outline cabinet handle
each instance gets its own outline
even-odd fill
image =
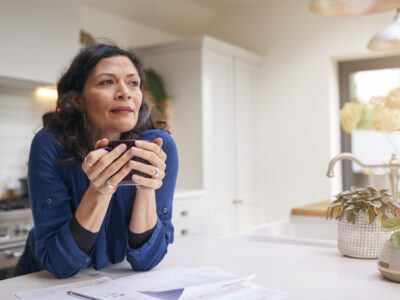
[[[243,204],[243,200],[241,199],[235,199],[232,201],[234,205],[238,205]]]
[[[181,231],[181,235],[184,236],[186,236],[188,234],[188,230],[186,229],[182,229]]]
[[[188,215],[188,211],[181,211],[180,215],[181,213],[181,217],[182,215],[183,217]]]

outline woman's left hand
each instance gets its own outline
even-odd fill
[[[147,141],[139,140],[135,142],[134,155],[148,161],[150,165],[136,161],[132,161],[134,165],[133,164],[133,169],[142,172],[152,177],[146,178],[142,176],[136,174],[132,176],[132,180],[137,183],[136,189],[142,191],[147,191],[159,189],[162,185],[162,181],[165,176],[166,163],[165,163],[167,156],[161,147],[164,141],[160,138],[157,138],[151,142]]]

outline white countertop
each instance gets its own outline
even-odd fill
[[[174,195],[174,200],[188,199],[192,198],[201,197],[205,195],[205,190],[199,190],[181,189],[176,189]]]
[[[314,299],[323,300],[336,299],[396,299],[400,292],[400,284],[385,280],[379,273],[375,260],[356,259],[343,257],[337,249],[252,241],[243,237],[233,237],[225,239],[207,239],[186,237],[177,240],[170,246],[169,251],[164,259],[156,269],[180,266],[188,267],[217,266],[238,275],[258,274],[258,276],[252,281],[266,288],[284,291],[288,293],[288,299]],[[72,278],[60,280],[54,278],[49,272],[44,271],[6,280],[0,281],[0,299],[13,299],[11,291],[39,288],[92,278],[101,274],[113,278],[132,274],[128,264],[125,262],[100,271],[90,269],[82,270]]]

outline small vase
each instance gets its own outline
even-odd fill
[[[378,261],[378,268],[384,277],[388,279],[393,281],[400,282],[400,249],[394,247],[389,239],[387,240],[384,245],[380,254]]]
[[[345,215],[342,220],[338,221],[338,246],[339,250],[343,255],[358,258],[369,258],[374,259],[378,258],[380,252],[385,242],[389,237],[391,233],[382,232],[378,226],[376,217],[372,224],[368,224],[363,214],[357,214],[356,223],[348,223]]]

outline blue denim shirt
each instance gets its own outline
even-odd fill
[[[173,198],[178,168],[178,158],[175,142],[167,132],[160,130],[147,130],[141,133],[141,139],[152,140],[158,137],[163,139],[162,149],[167,155],[165,176],[162,187],[156,191],[156,199],[158,219],[155,229],[150,239],[141,247],[137,249],[130,249],[128,242],[128,228],[131,217],[136,191],[134,186],[119,187],[113,195],[94,247],[88,255],[82,252],[75,242],[71,234],[69,224],[83,196],[89,185],[89,180],[79,164],[69,167],[61,167],[56,164],[57,157],[64,154],[62,150],[47,130],[43,129],[33,138],[30,152],[28,170],[28,184],[34,222],[34,227],[29,236],[24,255],[23,264],[25,269],[37,270],[43,268],[60,278],[69,277],[92,264],[95,269],[102,269],[109,263],[119,263],[126,257],[133,270],[140,271],[151,269],[159,263],[167,252],[168,244],[173,242],[173,226],[171,222]],[[31,268],[35,263],[41,266]]]

